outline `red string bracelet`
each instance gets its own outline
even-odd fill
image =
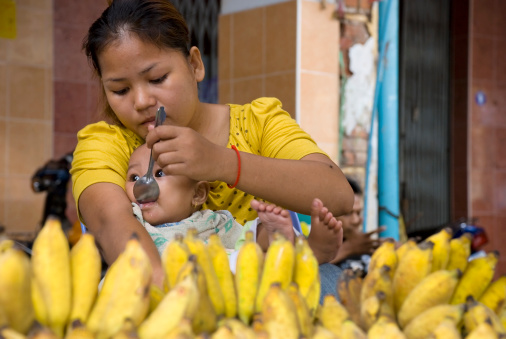
[[[233,185],[226,184],[230,188],[235,188],[237,185],[238,184],[241,172],[241,161],[240,154],[236,146],[234,145],[232,145],[231,148],[236,151],[238,162],[238,170],[237,177]]]

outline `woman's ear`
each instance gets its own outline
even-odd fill
[[[204,78],[205,74],[205,69],[199,49],[194,46],[190,48],[189,55],[189,62],[192,67],[193,72],[197,82],[201,82]]]
[[[209,182],[205,181],[199,181],[196,186],[194,195],[192,201],[192,205],[195,206],[201,206],[207,199],[210,190],[210,186]]]

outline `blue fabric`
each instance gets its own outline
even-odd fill
[[[292,220],[293,227],[300,233],[302,233],[302,231],[299,219],[297,213],[294,212],[289,210],[290,215]]]
[[[85,225],[81,222],[80,221],[81,226],[82,234],[85,234],[86,233],[86,229]]]
[[[319,268],[321,284],[321,289],[320,304],[322,304],[325,295],[330,294],[334,295],[338,301],[339,297],[337,293],[337,282],[339,277],[342,273],[342,269],[335,265],[330,263],[320,264]]]

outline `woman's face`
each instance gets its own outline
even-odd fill
[[[155,163],[153,169],[153,173],[160,190],[159,198],[154,202],[139,205],[141,208],[144,220],[153,225],[158,225],[163,223],[180,221],[188,217],[193,213],[194,209],[192,205],[197,183],[194,181],[184,176],[165,175],[159,166]],[[133,152],[131,156],[127,173],[126,188],[127,195],[132,202],[136,202],[133,192],[133,187],[138,178],[146,174],[148,167],[150,152],[146,145],[142,145]]]
[[[121,123],[127,128],[143,138],[147,136],[149,124],[154,126],[156,112],[160,106],[164,106],[167,116],[165,124],[191,127],[199,103],[197,84],[204,76],[204,70],[199,50],[194,47],[190,50],[190,57],[186,58],[181,52],[171,49],[162,49],[150,43],[145,43],[134,34],[127,34],[108,45],[98,57],[102,75],[102,81],[106,97],[110,106]]]

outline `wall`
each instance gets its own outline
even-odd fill
[[[4,225],[7,231],[17,238],[16,233],[33,233],[37,228],[42,216],[45,194],[35,194],[31,188],[31,177],[37,169],[47,162],[52,157],[53,115],[53,0],[16,0],[16,23],[17,37],[13,40],[0,38],[0,225]]]
[[[489,250],[501,250],[506,242],[506,146],[506,80],[505,76],[506,72],[506,2],[502,0],[470,0],[470,24],[469,43],[470,47],[469,78],[469,114],[468,118],[469,126],[468,137],[471,143],[468,151],[469,163],[469,200],[470,208],[469,215],[478,218],[478,223],[486,228],[490,242],[484,249]],[[498,274],[506,274],[506,255],[501,255]],[[476,95],[480,92],[486,97],[482,105],[477,104]]]

